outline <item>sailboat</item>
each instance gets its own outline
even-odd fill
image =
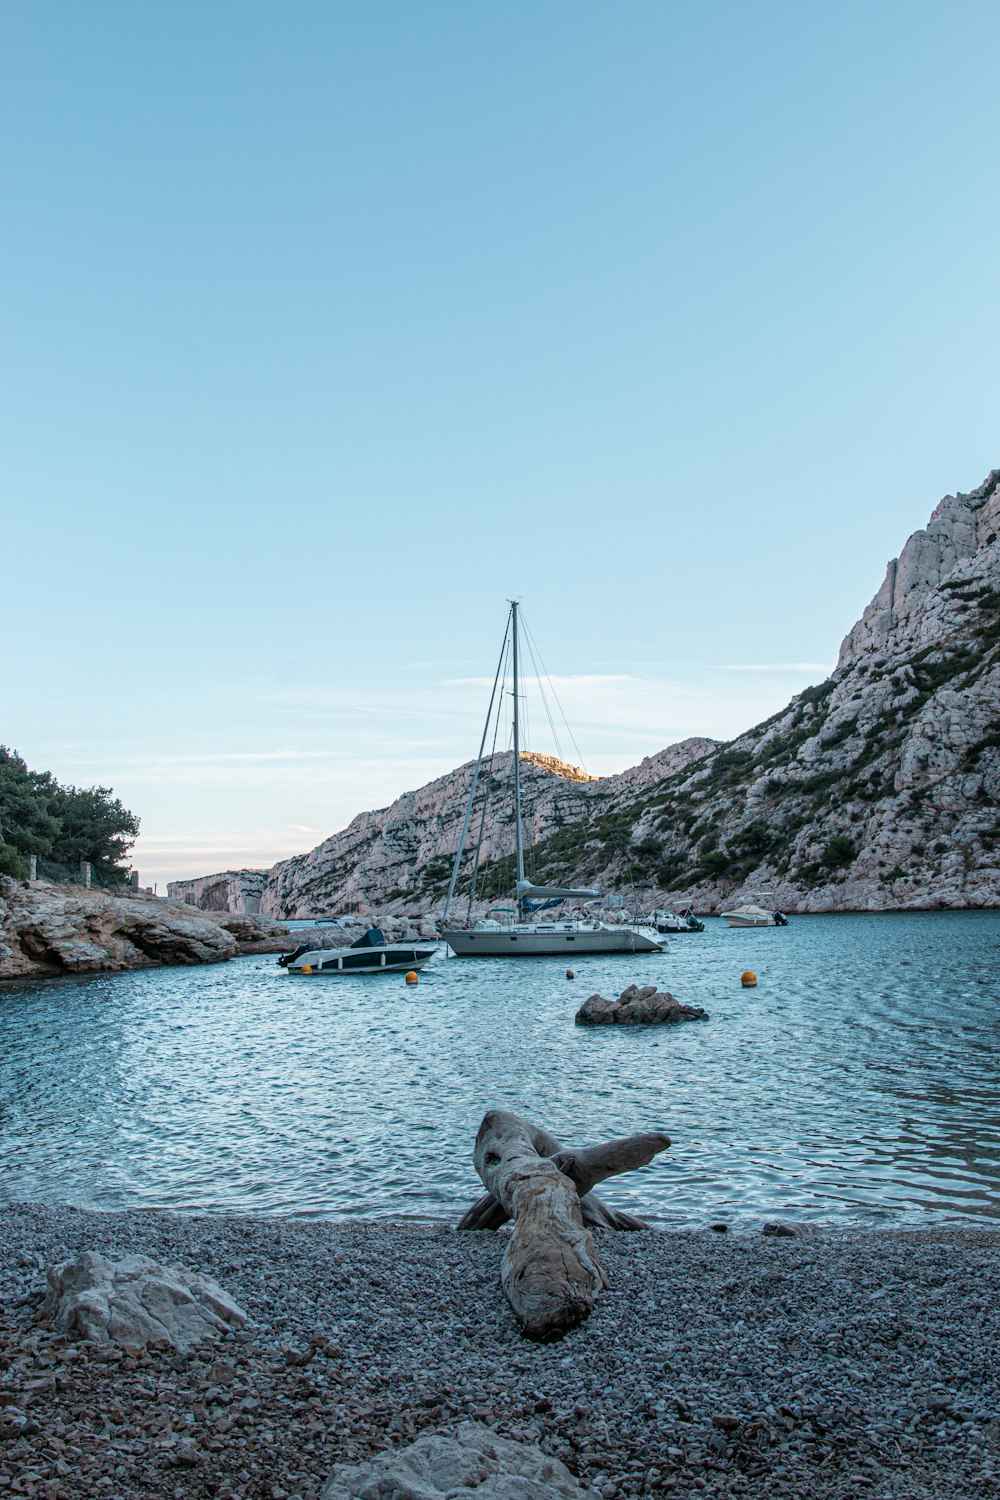
[[[526,878],[521,781],[519,650],[519,602],[511,601],[507,627],[511,642],[513,718],[513,789],[516,865],[516,907],[497,909],[475,925],[463,928],[448,922],[471,821],[503,657],[503,651],[472,780],[464,824],[456,853],[441,928],[441,935],[458,957],[573,957],[581,954],[654,953],[663,951],[654,934],[628,924],[614,925],[594,919],[530,920],[531,912],[560,905],[565,900],[591,901],[602,899],[598,890],[537,885]]]

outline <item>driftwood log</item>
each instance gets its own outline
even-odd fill
[[[492,1111],[484,1117],[475,1141],[474,1162],[487,1192],[461,1219],[459,1229],[494,1229],[513,1218],[515,1227],[502,1257],[501,1278],[503,1289],[527,1336],[540,1340],[556,1339],[585,1318],[608,1282],[588,1228],[641,1229],[643,1222],[602,1203],[591,1190],[607,1177],[643,1166],[671,1144],[664,1133],[643,1134],[576,1151],[563,1148],[552,1136],[509,1111]]]

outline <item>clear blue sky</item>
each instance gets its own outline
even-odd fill
[[[592,771],[617,770],[689,732],[731,736],[821,676],[900,545],[946,491],[972,488],[998,462],[998,118],[992,72],[1000,49],[1000,10],[995,3],[686,4],[424,0],[420,3],[4,2],[0,11],[0,481],[3,617],[0,738],[68,782],[111,784],[144,821],[136,862],[149,881],[287,855],[473,754],[508,595],[519,593]]]

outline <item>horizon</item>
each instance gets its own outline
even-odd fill
[[[521,595],[590,772],[613,775],[691,734],[731,740],[827,675],[840,642],[881,584],[885,566],[945,494],[974,490],[996,461],[997,125],[987,90],[972,86],[1000,41],[1000,12],[984,3],[848,5],[818,14],[779,0],[748,10],[722,0],[691,13],[638,0],[624,14],[588,0],[487,9],[434,0],[419,8],[304,5],[292,15],[262,3],[103,5],[81,11],[41,0],[2,13],[0,156],[9,226],[0,250],[6,301],[1,378],[8,433],[0,455],[6,546],[2,741],[64,783],[109,785],[143,823],[132,859],[144,885],[276,863],[474,756],[509,594]]]

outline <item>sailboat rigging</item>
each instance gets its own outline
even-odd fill
[[[442,922],[442,935],[456,955],[489,957],[558,956],[586,953],[634,953],[663,951],[654,934],[636,927],[582,919],[539,921],[531,917],[566,900],[592,901],[601,899],[597,890],[536,884],[526,877],[524,827],[522,804],[519,621],[519,601],[511,601],[506,630],[476,764],[472,775],[465,816],[452,871]],[[459,872],[472,822],[489,729],[503,675],[508,643],[510,647],[513,711],[512,724],[516,910],[512,913],[501,909],[472,926],[448,925],[459,877]],[[480,855],[477,847],[473,873],[473,893]],[[471,918],[472,893],[468,906]],[[480,826],[480,847],[484,827]]]

